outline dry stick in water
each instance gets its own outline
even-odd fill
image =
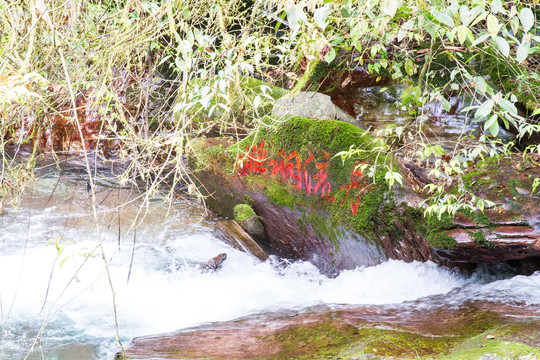
[[[136,242],[136,227],[134,231],[133,244],[131,258],[128,272],[127,281],[126,285],[128,285],[132,268],[134,257]]]

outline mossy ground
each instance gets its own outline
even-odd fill
[[[302,326],[290,327],[270,338],[264,338],[263,341],[277,342],[281,349],[280,353],[268,359],[390,359],[478,359],[489,354],[504,359],[534,359],[540,355],[540,350],[534,347],[534,343],[538,343],[538,339],[533,339],[535,332],[526,330],[531,324],[526,323],[499,325],[489,322],[485,323],[480,321],[479,325],[475,323],[470,324],[465,322],[461,325],[456,334],[440,335],[426,335],[413,332],[390,329],[382,327],[358,327],[347,324],[336,325],[332,322],[323,322]]]

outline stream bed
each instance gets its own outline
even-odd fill
[[[0,307],[3,332],[1,359],[112,359],[120,347],[115,338],[117,334],[125,347],[135,337],[179,330],[211,323],[294,311],[301,313],[317,306],[353,306],[366,305],[377,308],[383,317],[388,305],[406,304],[407,308],[421,311],[435,307],[453,307],[472,300],[485,301],[522,310],[534,319],[540,318],[540,272],[529,276],[515,276],[508,267],[481,269],[470,275],[459,274],[431,263],[388,261],[376,266],[345,271],[335,278],[325,277],[309,262],[292,262],[272,256],[263,264],[251,256],[233,249],[212,235],[215,220],[205,216],[202,206],[177,200],[170,204],[157,197],[146,202],[136,190],[116,187],[106,179],[96,179],[96,219],[93,214],[84,171],[51,171],[42,174],[18,207],[5,207],[0,219]],[[216,272],[200,272],[200,265],[220,253],[228,254],[222,269]],[[139,224],[136,230],[130,226],[136,218]]]

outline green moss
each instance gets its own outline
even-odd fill
[[[486,248],[491,249],[495,248],[498,245],[494,243],[487,240],[482,230],[477,230],[475,231],[467,231],[467,232],[472,240],[477,244],[481,246]]]
[[[452,336],[433,336],[425,335],[403,331],[383,329],[365,328],[359,330],[359,335],[367,341],[365,348],[363,352],[367,354],[374,354],[385,357],[390,356],[397,356],[402,358],[411,356],[416,357],[442,353],[457,342],[456,338]]]
[[[245,221],[254,216],[257,216],[255,212],[251,207],[250,205],[244,204],[239,204],[234,207],[234,219],[238,222],[240,223]]]
[[[519,197],[520,195],[517,190],[517,188],[524,188],[524,186],[518,181],[514,179],[508,179],[508,187],[511,193],[514,197]]]
[[[337,325],[331,322],[324,322],[311,325],[290,327],[283,332],[275,335],[275,340],[277,340],[281,346],[281,353],[271,358],[276,359],[290,358],[301,359],[311,359],[315,358],[322,359],[335,354],[342,348],[353,342],[357,339],[358,331],[356,327],[349,325]]]
[[[385,154],[380,152],[381,143],[361,129],[351,124],[333,120],[321,121],[300,117],[294,117],[274,127],[270,126],[251,135],[239,143],[224,149],[214,149],[207,151],[208,155],[216,158],[226,156],[219,160],[219,168],[232,167],[237,156],[264,140],[267,159],[281,159],[284,155],[295,154],[292,161],[296,170],[297,160],[304,162],[301,168],[311,175],[313,187],[323,165],[329,184],[322,195],[320,188],[317,194],[310,195],[304,190],[293,189],[281,176],[270,178],[264,175],[250,175],[243,178],[254,191],[263,191],[273,203],[291,208],[304,207],[314,210],[299,222],[299,227],[310,227],[319,234],[337,243],[339,234],[332,230],[343,226],[352,230],[369,240],[376,241],[383,236],[388,236],[397,241],[402,235],[399,226],[388,226],[401,222],[394,214],[396,207],[394,200],[394,194],[390,193],[385,177],[386,167],[382,164],[385,160]],[[351,186],[351,175],[357,164],[377,165],[373,178],[366,175],[360,177],[360,185]],[[348,158],[334,157],[338,153],[352,148],[360,149]],[[264,120],[269,126],[273,120],[267,116]]]
[[[478,324],[473,323],[459,324],[456,334],[440,335],[429,335],[406,331],[391,329],[368,327],[357,327],[346,324],[336,324],[332,322],[319,322],[314,324],[291,326],[274,335],[262,338],[263,342],[277,342],[280,352],[268,359],[292,358],[297,359],[354,359],[380,357],[384,358],[415,359],[477,359],[486,354],[496,354],[507,359],[516,359],[520,356],[529,355],[539,355],[539,350],[518,341],[511,339],[512,334],[520,333],[526,328],[528,324],[520,324],[496,325],[497,321],[488,314],[484,313],[486,322],[482,321],[482,315]],[[531,337],[535,334],[532,330]]]
[[[454,225],[452,217],[445,213],[439,219],[437,215],[432,214],[428,215],[426,220],[425,234],[430,245],[431,246],[438,249],[446,249],[450,250],[455,248],[457,244],[456,240],[451,236],[449,234],[448,230],[452,229]]]
[[[469,209],[462,209],[458,212],[460,213],[471,219],[476,223],[491,228],[497,226],[497,224],[496,224],[489,220],[489,219],[486,214],[480,211],[478,211],[474,212]]]
[[[451,353],[436,359],[445,360],[456,360],[479,359],[489,354],[489,358],[516,359],[533,359],[540,356],[540,350],[536,347],[532,347],[522,343],[510,341],[505,341],[504,333],[507,326],[487,331],[464,341],[453,349]]]
[[[313,160],[306,165],[306,170],[313,175],[319,171],[315,163],[327,163],[325,169],[331,184],[330,194],[321,200],[321,195],[309,196],[304,191],[300,192],[288,189],[281,179],[270,179],[266,182],[263,177],[254,177],[254,181],[264,184],[264,189],[270,200],[280,205],[292,207],[296,204],[303,203],[311,208],[316,207],[329,214],[331,226],[335,228],[341,225],[348,227],[370,239],[374,240],[381,236],[380,231],[388,227],[382,221],[380,212],[385,210],[381,207],[384,200],[386,205],[393,206],[393,197],[388,195],[388,186],[384,178],[385,169],[382,165],[386,155],[379,153],[380,142],[352,124],[330,120],[322,121],[300,117],[293,117],[275,128],[260,131],[245,139],[239,144],[228,149],[231,154],[238,153],[239,149],[244,150],[265,141],[265,146],[268,150],[268,158],[271,158],[281,150],[286,154],[296,153],[303,162],[313,154]],[[351,174],[358,163],[378,164],[374,178],[363,177],[364,185],[370,189],[351,188],[348,192],[339,187],[351,184]],[[344,160],[334,154],[351,149],[351,147],[361,149],[352,156]],[[335,235],[323,227],[316,227],[320,232],[328,234],[330,239]],[[271,119],[267,117],[266,122],[271,123]],[[333,202],[326,200],[335,198]]]
[[[321,68],[325,68],[324,67],[319,58],[309,62],[307,71],[299,78],[297,82],[294,86],[292,90],[293,93],[296,93],[310,87],[310,84],[314,83],[317,79],[321,77]]]
[[[319,237],[325,237],[332,241],[336,247],[337,251],[338,241],[341,237],[340,232],[336,229],[337,227],[333,223],[328,221],[328,216],[320,215],[316,213],[313,213],[309,215],[303,214],[302,217],[297,219],[298,226],[300,230],[304,233],[306,233],[306,228],[312,228]]]
[[[456,240],[452,236],[448,235],[448,231],[442,231],[431,234],[428,239],[429,244],[434,248],[450,250],[454,249],[457,245]]]
[[[270,199],[270,200],[279,205],[284,206],[291,208],[295,208],[295,203],[297,199],[297,194],[294,194],[291,190],[284,186],[280,184],[276,183],[270,183],[270,182],[266,184],[265,189],[266,193]]]

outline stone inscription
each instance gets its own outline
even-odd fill
[[[290,184],[295,190],[304,192],[310,195],[317,195],[332,203],[336,201],[338,192],[342,194],[341,206],[350,205],[351,212],[356,215],[363,194],[371,188],[365,176],[359,168],[352,170],[349,184],[340,185],[332,192],[332,186],[327,171],[330,161],[330,154],[325,151],[323,157],[324,161],[316,161],[314,155],[310,152],[306,160],[295,150],[290,153],[281,150],[271,159],[268,154],[264,139],[260,144],[252,147],[247,146],[245,153],[240,155],[236,164],[236,174],[241,177],[257,174],[270,178],[277,177]]]

